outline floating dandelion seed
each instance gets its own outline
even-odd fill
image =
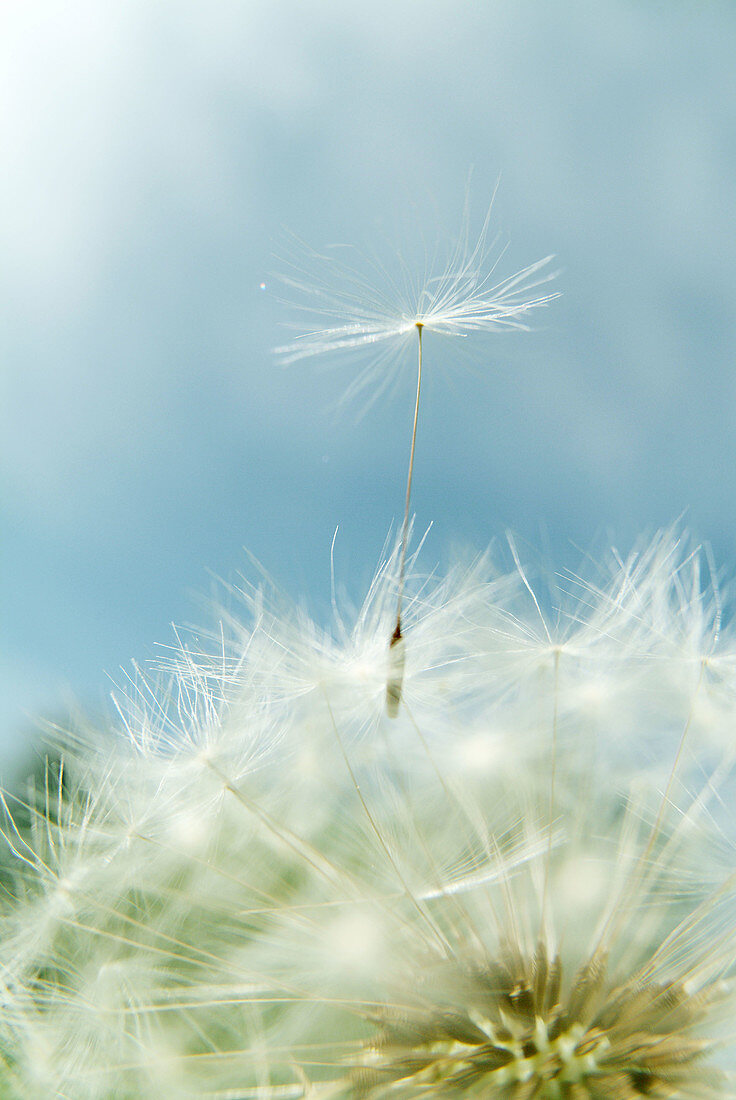
[[[401,543],[396,619],[389,643],[386,707],[391,716],[398,714],[406,655],[401,616],[412,484],[422,378],[424,331],[459,337],[508,329],[527,330],[527,314],[559,296],[558,292],[534,293],[556,276],[547,269],[553,257],[548,256],[499,281],[495,272],[505,250],[495,250],[496,241],[489,241],[492,201],[475,243],[470,236],[467,202],[461,231],[449,261],[439,271],[431,268],[419,282],[400,261],[398,274],[384,277],[389,284],[385,291],[332,257],[322,256],[307,277],[282,276],[282,281],[298,294],[297,306],[318,321],[336,322],[309,331],[275,351],[284,364],[333,353],[368,352],[371,360],[347,393],[374,385],[374,399],[390,382],[394,368],[400,364],[407,339],[417,338],[417,377]]]

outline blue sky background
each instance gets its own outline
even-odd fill
[[[612,539],[625,550],[639,533],[671,522],[681,515],[731,573],[736,545],[736,327],[736,4],[729,2],[505,2],[293,0],[64,0],[12,0],[0,7],[0,298],[2,302],[2,690],[0,755],[6,769],[25,749],[39,714],[61,718],[72,703],[96,710],[123,664],[155,658],[155,642],[171,641],[170,623],[208,619],[192,594],[208,592],[208,569],[227,578],[248,567],[245,546],[289,593],[327,615],[333,530],[337,575],[359,600],[391,524],[402,509],[414,377],[364,415],[332,407],[351,380],[349,365],[325,371],[314,361],[279,368],[269,350],[289,336],[272,276],[288,230],[317,248],[340,241],[371,249],[377,240],[445,239],[458,228],[469,174],[474,226],[479,227],[500,173],[493,223],[509,245],[500,274],[555,252],[564,297],[536,317],[535,331],[462,348],[477,370],[455,370],[454,344],[425,342],[427,370],[413,501],[420,529],[433,522],[424,563],[449,562],[454,544],[482,549],[509,529],[559,565],[575,563],[582,549]]]

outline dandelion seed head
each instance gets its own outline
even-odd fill
[[[639,1095],[720,1100],[732,1094],[736,1057],[733,1037],[736,889],[734,878],[732,629],[728,600],[701,581],[695,551],[671,532],[589,574],[550,580],[520,564],[504,572],[491,554],[438,574],[410,557],[402,622],[407,651],[400,710],[393,720],[385,714],[386,640],[395,611],[396,553],[390,546],[362,603],[347,600],[336,582],[332,622],[324,626],[268,588],[241,585],[212,633],[179,634],[158,671],[134,676],[120,702],[115,752],[91,735],[69,756],[60,799],[51,786],[28,800],[31,828],[20,827],[7,804],[3,829],[15,860],[7,891],[16,899],[2,911],[0,1090],[12,1100],[59,1094],[71,1097],[217,1097],[408,1100],[421,1096],[633,1100]]]

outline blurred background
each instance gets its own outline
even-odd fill
[[[401,519],[413,396],[413,363],[403,384],[371,408],[333,408],[351,380],[350,366],[276,365],[270,349],[288,339],[291,314],[272,278],[290,232],[317,249],[342,241],[364,248],[397,237],[396,248],[448,240],[459,228],[467,189],[473,228],[479,229],[500,175],[492,223],[507,246],[499,276],[555,252],[563,298],[534,316],[534,333],[498,337],[454,358],[454,343],[425,341],[426,382],[417,453],[413,504],[419,531],[433,524],[422,558],[427,567],[448,562],[455,544],[482,549],[509,530],[562,568],[590,546],[613,540],[624,552],[639,533],[679,519],[712,544],[717,564],[732,572],[736,539],[736,370],[736,4],[725,2],[462,0],[158,0],[7,0],[0,8],[0,299],[2,303],[2,611],[0,764],[4,779],[25,760],[42,716],[61,722],[71,707],[97,711],[131,657],[146,665],[175,622],[207,621],[208,570],[232,580],[241,568],[254,577],[245,547],[293,597],[328,619],[332,534],[337,578],[360,600],[391,524]]]

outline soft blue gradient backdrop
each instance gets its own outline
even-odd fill
[[[1,111],[0,238],[2,257],[3,759],[19,754],[37,713],[61,717],[73,700],[95,710],[108,690],[103,671],[155,657],[154,642],[171,640],[169,622],[208,619],[191,594],[208,590],[207,568],[232,579],[250,550],[286,589],[321,613],[328,603],[331,537],[337,524],[336,574],[359,599],[392,521],[401,516],[413,381],[358,419],[356,407],[336,414],[331,407],[349,382],[349,369],[276,368],[269,350],[284,339],[287,316],[272,287],[273,254],[289,229],[317,248],[336,241],[359,243],[420,224],[428,242],[457,228],[471,167],[471,198],[478,225],[500,172],[495,224],[510,244],[500,274],[556,252],[564,298],[536,317],[536,332],[483,343],[475,372],[447,369],[451,345],[426,343],[427,383],[418,444],[414,505],[419,529],[434,521],[423,560],[447,562],[453,542],[482,548],[509,528],[562,564],[607,532],[625,549],[639,531],[670,523],[681,513],[730,571],[736,542],[736,74],[736,5],[730,2],[536,2],[225,0],[9,1],[0,10]]]

